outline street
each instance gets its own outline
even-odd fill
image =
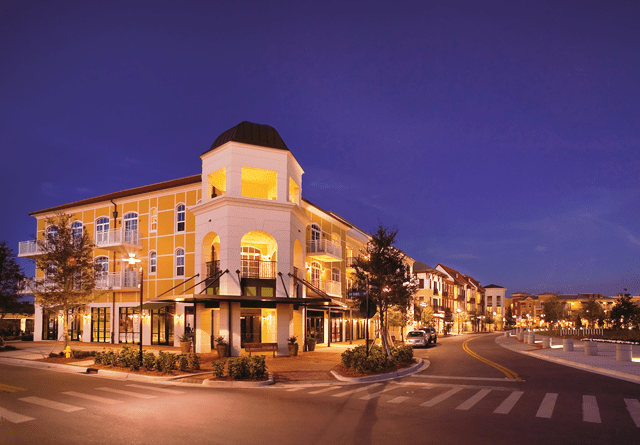
[[[0,443],[7,444],[189,443],[312,444],[320,443],[503,444],[574,443],[633,444],[640,435],[640,389],[638,385],[536,359],[507,350],[495,344],[496,334],[439,338],[437,345],[415,351],[416,356],[428,359],[432,364],[423,372],[392,381],[351,384],[336,382],[322,386],[286,385],[246,389],[216,389],[114,380],[91,375],[74,374],[0,365]],[[490,363],[515,373],[522,381],[506,378],[505,372]],[[467,348],[487,361],[476,359],[462,348],[465,341]]]

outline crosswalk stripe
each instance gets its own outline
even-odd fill
[[[544,398],[536,414],[536,417],[543,418],[551,418],[554,410],[558,395],[557,393],[547,393]]]
[[[21,398],[19,400],[38,405],[57,410],[65,412],[72,412],[77,411],[85,409],[84,408],[71,405],[47,399],[32,396],[29,397]]]
[[[406,400],[410,399],[410,397],[404,396],[399,396],[392,399],[387,402],[397,404],[404,402]]]
[[[382,390],[382,391],[371,393],[359,398],[359,400],[370,400],[377,397],[381,396],[382,394],[391,390],[395,389],[394,387],[390,387]]]
[[[462,387],[455,387],[444,393],[434,397],[431,399],[421,404],[420,406],[431,407],[445,400],[463,389]]]
[[[21,391],[26,390],[23,388],[17,387],[5,384],[0,383],[0,392],[9,392],[7,393]]]
[[[286,391],[291,392],[299,391],[306,388],[307,387],[301,386],[297,386],[295,387],[291,387],[293,388],[286,389]]]
[[[94,401],[101,403],[108,404],[113,404],[122,403],[121,401],[113,399],[106,398],[94,395],[76,392],[74,391],[70,391],[61,393],[64,394],[76,397]]]
[[[0,420],[6,420],[13,423],[20,423],[32,420],[34,420],[34,418],[17,413],[0,407]]]
[[[333,397],[343,397],[347,395],[353,394],[353,393],[361,391],[380,386],[383,384],[381,383],[376,383],[371,385],[370,385],[352,390],[341,392],[342,393],[333,394]]]
[[[333,390],[337,387],[331,386],[329,386],[321,389],[309,392],[308,394],[318,394],[332,390]]]
[[[460,410],[468,410],[471,408],[483,398],[492,391],[489,389],[483,389],[479,391],[473,396],[461,404],[455,409]]]
[[[582,406],[583,412],[583,421],[587,422],[596,423],[601,423],[601,420],[599,410],[597,403],[596,397],[594,396],[583,395],[583,402]]]
[[[128,391],[105,387],[95,388],[99,390],[130,396],[145,399],[150,399],[158,397],[154,395],[149,395],[136,392]]]
[[[173,389],[155,387],[135,384],[129,384],[128,387],[132,387],[136,388],[143,389],[160,392],[170,394],[184,394],[184,391]]]
[[[498,414],[508,414],[523,394],[523,391],[514,391],[492,412]]]
[[[628,410],[636,426],[640,428],[640,402],[636,399],[625,399],[624,400],[627,406],[627,410]]]

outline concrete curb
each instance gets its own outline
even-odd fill
[[[430,365],[430,361],[417,358],[415,359],[419,362],[409,367],[389,373],[374,375],[363,377],[346,377],[333,370],[329,371],[336,379],[344,382],[357,383],[372,382],[389,380],[398,378],[418,372],[428,368]]]
[[[262,381],[220,381],[212,379],[208,379],[203,381],[203,386],[211,387],[216,388],[252,388],[273,385],[274,383],[273,373],[269,372],[268,375],[268,380]]]
[[[590,365],[549,356],[534,352],[535,351],[540,351],[540,349],[531,350],[524,350],[507,346],[501,342],[496,341],[496,344],[506,349],[532,357],[560,364],[577,369],[583,370],[634,383],[640,384],[640,376],[624,373],[619,371],[611,370]]]

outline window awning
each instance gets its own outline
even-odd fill
[[[175,302],[147,302],[142,305],[142,309],[153,310],[157,310],[173,304]]]

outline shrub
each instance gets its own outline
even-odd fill
[[[188,365],[191,370],[194,371],[200,370],[200,357],[196,354],[192,352],[187,355]]]
[[[72,357],[77,359],[81,359],[95,356],[96,352],[94,351],[93,351],[92,351],[72,350]]]
[[[94,356],[94,364],[102,364],[103,360],[103,353],[101,352],[96,352]]]
[[[141,366],[140,357],[139,351],[125,344],[122,348],[119,354],[119,366],[125,368],[130,368],[134,370],[138,370]]]
[[[158,357],[156,361],[156,369],[163,373],[168,373],[172,371],[175,367],[177,359],[176,354],[171,353],[167,353],[160,351]]]
[[[404,346],[400,348],[391,348],[392,355],[388,357],[383,349],[378,346],[373,346],[369,352],[367,357],[367,347],[363,345],[344,351],[341,356],[341,363],[343,367],[353,369],[360,373],[369,373],[382,372],[394,368],[399,363],[409,362],[413,357],[413,349],[409,346]]]
[[[226,361],[223,361],[220,360],[212,362],[213,376],[218,379],[222,378],[224,375],[224,369]]]
[[[114,353],[114,351],[110,349],[106,349],[102,354],[102,364],[109,366],[117,366],[118,362],[118,354]]]
[[[228,375],[235,380],[245,380],[250,379],[255,380],[264,379],[266,375],[266,365],[264,356],[255,356],[251,357],[240,357],[228,360]]]
[[[151,352],[144,352],[143,355],[142,366],[145,370],[150,371],[156,368],[156,356]]]
[[[182,372],[186,372],[189,369],[189,365],[187,357],[185,354],[182,354],[177,357],[178,370]]]
[[[394,357],[398,363],[407,363],[413,361],[413,347],[409,345],[405,345],[394,349]]]

